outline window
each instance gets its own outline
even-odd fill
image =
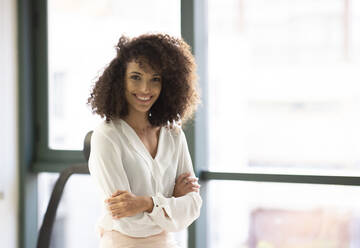
[[[91,88],[97,77],[107,65],[116,55],[115,46],[122,33],[131,37],[146,32],[164,32],[180,36],[180,1],[171,1],[157,0],[147,1],[141,0],[125,1],[76,1],[48,0],[48,88],[48,121],[49,125],[48,134],[48,145],[51,150],[82,150],[83,140],[87,132],[95,127],[100,118],[92,114],[90,109],[86,104]]]
[[[255,169],[270,171],[278,171],[322,173],[326,170],[332,170],[328,174],[358,171],[360,159],[359,100],[359,77],[358,71],[360,55],[358,44],[360,40],[358,31],[360,14],[356,11],[356,1],[335,0],[331,1],[294,1],[290,2],[280,0],[268,2],[259,0],[251,1],[209,1],[209,86],[210,130],[219,130],[210,133],[210,169],[215,170],[240,171]]]
[[[358,202],[354,200],[359,187],[346,185],[358,185],[360,172],[359,87],[360,31],[360,13],[357,1],[338,0],[326,1],[291,1],[235,0],[223,1],[209,0],[208,17],[208,55],[209,171],[204,172],[204,178],[211,179],[208,188],[208,247],[333,247],[353,247],[359,245],[356,234],[359,224]]]
[[[20,149],[20,201],[21,207],[20,224],[20,247],[36,247],[37,229],[41,224],[51,191],[59,172],[71,165],[85,162],[81,151],[85,134],[96,126],[100,119],[92,114],[86,104],[92,85],[96,78],[115,55],[115,46],[121,34],[132,36],[147,32],[165,32],[177,36],[181,35],[181,0],[167,1],[163,0],[105,1],[73,1],[43,0],[25,1],[19,0],[19,64],[20,95],[19,99],[20,117],[19,137]],[[53,230],[57,238],[52,239],[52,247],[78,247],[78,237],[72,236],[73,220],[86,223],[90,228],[86,228],[80,235],[89,235],[95,239],[87,239],[91,243],[96,242],[95,232],[92,228],[96,220],[91,218],[79,220],[83,217],[81,205],[73,201],[79,194],[88,195],[80,186],[88,184],[89,176],[73,176],[66,187],[63,198],[57,214],[57,223]],[[187,247],[187,230],[175,235],[182,247]],[[93,204],[85,197],[80,201],[84,204]],[[88,215],[95,215],[99,208],[95,208]]]
[[[209,199],[208,203],[209,213],[208,217],[211,221],[209,227],[209,247],[227,247],[231,248],[240,247],[273,247],[284,248],[307,247],[356,247],[360,245],[357,233],[360,226],[358,196],[360,188],[355,186],[321,185],[254,182],[228,181],[212,181],[209,185]]]
[[[180,33],[192,46],[197,60],[203,98],[194,125],[189,128],[187,136],[195,167],[202,180],[203,211],[195,225],[189,228],[189,247],[293,247],[294,240],[304,245],[339,247],[340,243],[357,248],[359,242],[355,234],[359,227],[358,201],[352,199],[359,187],[359,101],[358,72],[360,53],[360,7],[358,1],[345,0],[293,1],[275,0],[270,2],[262,0],[192,1],[125,1],[137,10],[122,12],[118,1],[80,2],[36,0],[33,8],[27,1],[19,0],[20,52],[23,63],[20,74],[21,88],[20,106],[22,110],[20,123],[29,123],[29,128],[22,126],[20,136],[21,154],[21,204],[28,206],[22,209],[21,242],[23,246],[33,247],[30,237],[36,236],[28,226],[36,206],[31,200],[36,185],[28,168],[34,159],[33,172],[57,172],[75,162],[85,162],[80,151],[83,136],[98,120],[92,116],[85,104],[92,82],[114,54],[112,47],[121,33],[136,34],[144,31],[135,29],[127,30],[130,24],[147,29],[147,25],[157,25],[163,31]],[[287,232],[288,239],[282,239],[271,232],[274,225]],[[85,122],[72,130],[67,127],[77,118]],[[143,11],[154,7],[154,12],[137,15],[139,5]],[[102,34],[99,43],[92,43],[95,31]],[[119,33],[111,32],[112,24],[119,21]],[[73,71],[77,64],[85,64],[88,70]],[[119,13],[131,23],[116,19],[114,12]],[[99,29],[99,23],[108,23],[109,29]],[[80,35],[73,43],[67,38]],[[335,227],[330,230],[326,228],[328,223]],[[93,55],[96,59],[83,59]],[[166,19],[165,14],[177,23]],[[72,57],[79,51],[80,57]],[[146,22],[138,20],[146,17]]]
[[[99,237],[96,228],[97,221],[100,219],[103,207],[96,196],[98,192],[91,177],[87,175],[72,175],[64,188],[64,192],[57,211],[56,219],[54,224],[50,246],[53,248],[61,247],[71,248],[84,247],[95,248],[99,247]],[[60,173],[39,173],[38,178],[38,214],[38,228],[40,228],[52,191],[54,185]],[[187,247],[187,230],[173,234],[175,238],[181,247]]]
[[[47,78],[43,74],[38,77],[46,79],[40,82],[48,91],[40,95],[46,107],[42,107],[39,114],[44,118],[38,125],[48,128],[40,128],[41,146],[39,160],[42,161],[44,156],[53,161],[36,170],[43,171],[61,171],[61,167],[55,168],[56,163],[63,162],[65,167],[77,162],[84,162],[82,158],[83,141],[86,133],[93,129],[100,122],[100,118],[92,114],[86,103],[96,79],[107,65],[116,55],[115,47],[122,33],[130,37],[147,32],[165,32],[177,36],[181,36],[180,13],[180,1],[151,0],[118,1],[114,0],[106,1],[97,0],[93,1],[77,1],[47,0],[47,6],[47,29],[43,30],[47,37],[47,60],[43,60],[47,65]],[[90,193],[91,183],[89,177],[73,176],[65,187],[71,189],[66,191],[58,211],[56,224],[53,237],[62,237],[52,239],[52,247],[77,247],[81,246],[96,247],[98,243],[94,229],[97,219],[91,218],[84,218],[84,216],[99,216],[101,207],[95,205]],[[48,202],[49,196],[58,174],[40,173],[38,179],[39,218],[39,228]],[[185,230],[177,235],[179,242],[186,246],[187,234]],[[91,205],[95,208],[84,210],[84,205]],[[74,229],[82,231],[74,235]],[[82,228],[81,223],[90,228]],[[80,237],[88,236],[92,238],[84,239]],[[79,245],[79,241],[88,243]]]

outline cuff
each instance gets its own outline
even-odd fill
[[[163,210],[164,208],[169,218],[171,215],[168,203],[166,198],[160,193],[159,193],[155,196],[151,196],[151,197],[153,201],[154,205],[152,212],[148,213],[149,216],[154,217],[165,217],[165,214]]]

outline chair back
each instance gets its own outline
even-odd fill
[[[89,131],[85,137],[84,142],[83,149],[83,153],[86,160],[88,162],[90,154],[91,146],[91,138],[93,131]]]
[[[91,147],[90,146],[91,142],[91,138],[93,131],[91,131],[86,134],[84,141],[83,152],[86,160],[86,164],[81,164],[73,165],[69,167],[62,171],[54,186],[48,205],[39,233],[37,243],[37,248],[49,248],[50,246],[51,235],[53,227],[55,220],[57,209],[59,205],[65,185],[71,175],[76,174],[89,174],[88,164],[87,164],[90,154]]]

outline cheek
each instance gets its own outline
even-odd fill
[[[125,91],[128,92],[132,92],[134,89],[134,85],[132,83],[127,81],[126,83],[125,81]]]
[[[132,92],[133,88],[126,86],[125,89],[125,93],[124,91],[125,98],[127,102],[132,101]]]
[[[156,86],[154,90],[158,95],[159,95],[162,89],[162,85],[160,84]]]

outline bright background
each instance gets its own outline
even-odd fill
[[[271,0],[228,0],[224,1],[208,0],[208,80],[209,170],[214,171],[335,175],[359,175],[360,149],[360,75],[358,71],[360,58],[360,2],[353,0]],[[70,1],[49,0],[48,18],[49,24],[49,145],[51,149],[81,150],[84,136],[101,120],[92,114],[86,103],[92,85],[97,77],[115,55],[114,47],[121,33],[132,36],[147,32],[166,32],[180,37],[180,1],[153,0],[119,1],[114,0]],[[295,248],[300,247],[360,247],[360,242],[356,234],[360,229],[359,214],[358,187],[243,182],[213,181],[209,185],[209,203],[207,217],[209,225],[209,244],[213,247]],[[53,240],[53,247],[79,247],[79,236],[88,237],[86,247],[96,247],[97,243],[93,228],[97,219],[86,216],[98,216],[101,206],[97,205],[92,196],[93,189],[88,177],[76,176],[69,184],[60,208],[55,230],[57,238]],[[40,173],[39,181],[39,225],[57,174]],[[186,232],[176,235],[185,248]],[[81,194],[82,205],[73,204]],[[84,231],[74,236],[74,230]]]

